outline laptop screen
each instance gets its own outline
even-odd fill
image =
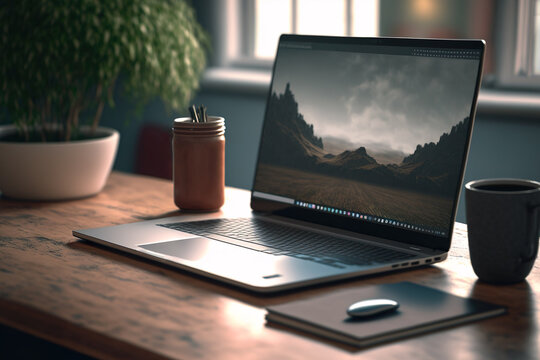
[[[484,45],[482,41],[338,38],[284,35],[279,42],[264,122],[253,189],[252,199],[279,204],[278,208],[312,217],[334,219],[328,223],[345,223],[356,230],[369,229],[376,235],[398,233],[408,232],[427,239],[450,238],[467,154],[481,71]]]

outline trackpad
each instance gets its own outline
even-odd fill
[[[205,257],[210,247],[211,240],[203,237],[197,237],[193,238],[156,243],[141,245],[138,246],[147,250],[166,255],[180,258],[192,261],[196,261]]]
[[[227,279],[235,283],[243,284],[258,288],[270,286],[275,286],[284,281],[300,281],[323,275],[333,274],[339,272],[334,268],[313,262],[286,256],[277,256],[235,245],[202,237],[194,237],[186,239],[179,239],[156,243],[150,243],[139,245],[142,250],[153,253],[155,257],[162,258],[183,265],[182,268],[197,270],[219,278],[223,280]]]

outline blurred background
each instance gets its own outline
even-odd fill
[[[198,0],[192,2],[199,21],[210,35],[212,46],[208,67],[201,82],[201,87],[192,102],[206,105],[210,114],[223,116],[226,120],[226,184],[247,189],[251,187],[274,54],[276,50],[277,39],[281,33],[317,34],[355,36],[428,37],[445,38],[480,38],[486,41],[487,49],[483,81],[479,99],[478,110],[464,182],[479,178],[504,177],[540,179],[540,0],[498,1],[494,0]],[[104,110],[102,125],[117,128],[122,136],[115,169],[164,177],[170,177],[170,149],[168,133],[174,118],[189,114],[168,112],[159,99],[153,100],[138,113],[134,101],[120,93],[115,106]],[[457,220],[465,222],[465,216],[462,197]]]

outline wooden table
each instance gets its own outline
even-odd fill
[[[71,234],[72,229],[95,227],[132,222],[179,213],[172,202],[172,183],[163,180],[113,172],[106,187],[98,196],[80,200],[60,202],[23,202],[0,199],[0,323],[86,354],[101,358],[265,359],[337,359],[361,356],[368,359],[540,359],[539,345],[540,271],[537,264],[525,282],[510,286],[491,286],[478,281],[469,263],[465,225],[457,224],[449,259],[440,264],[419,269],[363,278],[274,296],[259,296],[149,261],[76,239]],[[346,288],[399,281],[410,281],[440,289],[456,295],[467,296],[508,306],[510,312],[506,315],[366,349],[357,350],[280,328],[267,326],[264,319],[266,306]],[[249,192],[228,187],[226,204],[222,210],[226,215],[244,212],[249,206]]]

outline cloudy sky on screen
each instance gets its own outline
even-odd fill
[[[278,57],[272,91],[282,94],[288,81],[299,106],[299,112],[304,115],[306,122],[313,125],[316,136],[336,138],[355,146],[375,146],[380,149],[385,147],[408,154],[413,153],[417,145],[437,141],[442,134],[469,115],[472,103],[479,60],[471,60],[356,53],[309,50],[282,48]]]

